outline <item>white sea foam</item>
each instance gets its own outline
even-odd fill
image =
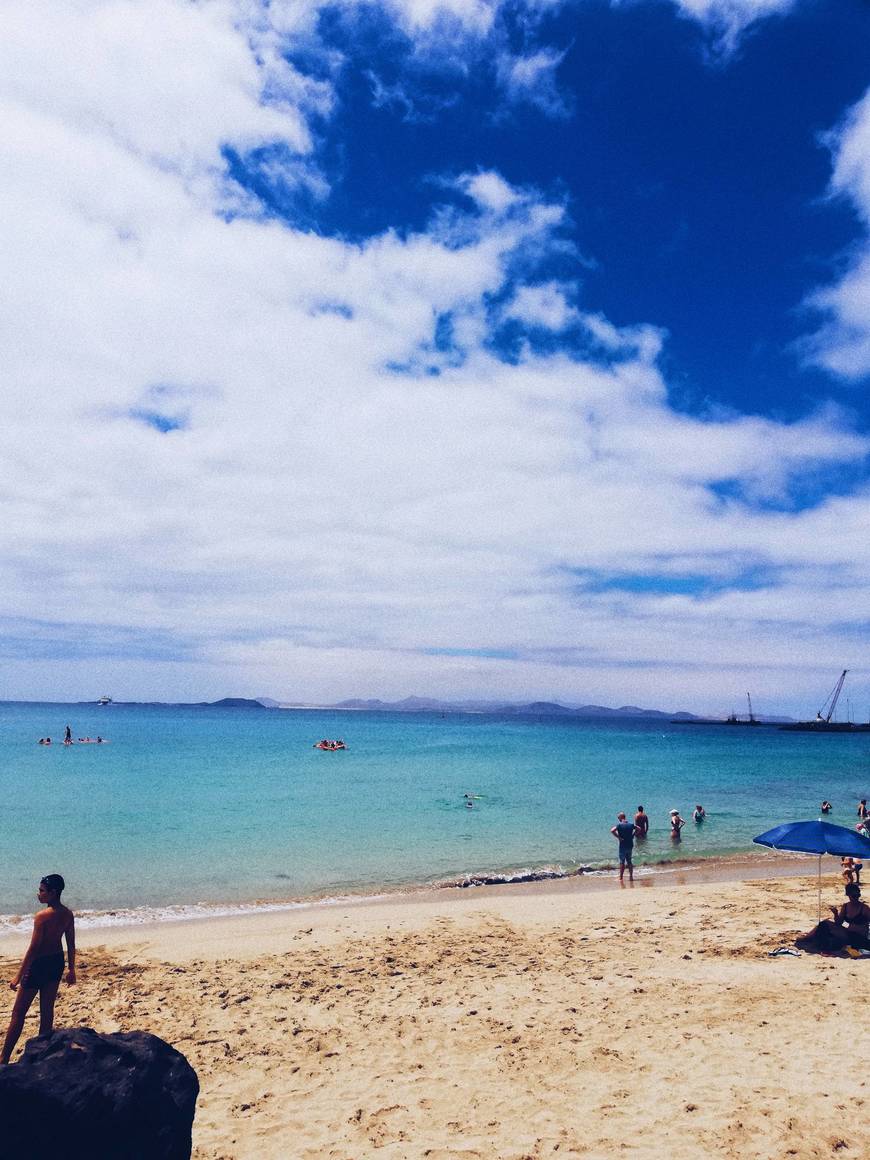
[[[89,910],[76,910],[76,924],[78,929],[100,929],[141,926],[274,912],[286,912],[326,907],[355,905],[386,898],[385,893],[362,896],[351,895],[299,900],[228,903],[210,903],[122,908],[109,911]],[[0,915],[0,937],[29,933],[32,915]]]

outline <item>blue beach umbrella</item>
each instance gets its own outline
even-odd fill
[[[821,919],[821,857],[825,854],[843,857],[856,857],[870,860],[870,840],[857,832],[819,819],[781,824],[754,838],[753,842],[773,849],[814,854],[818,855],[818,912]]]

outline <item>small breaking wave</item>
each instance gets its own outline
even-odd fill
[[[568,878],[582,875],[599,873],[607,870],[606,866],[580,866],[572,868],[565,868],[561,866],[547,866],[536,868],[523,868],[498,872],[469,873],[434,883],[438,889],[463,889],[473,887],[525,883]]]
[[[237,917],[254,914],[287,912],[342,905],[353,905],[387,898],[384,893],[363,896],[340,896],[278,901],[258,901],[227,904],[207,903],[121,908],[109,911],[87,910],[75,910],[76,928],[88,930],[146,926],[203,919]],[[0,915],[0,936],[30,933],[33,914],[20,915]]]

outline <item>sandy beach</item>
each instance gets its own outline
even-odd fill
[[[680,875],[622,891],[613,881],[538,884],[538,888],[443,892],[399,900],[82,934],[79,986],[60,991],[57,1026],[85,1024],[102,1031],[149,1029],[178,1047],[196,1068],[202,1088],[193,1132],[196,1160],[383,1157],[484,1158],[649,1156],[802,1157],[865,1155],[864,1005],[870,996],[870,960],[767,954],[816,922],[816,878],[795,876],[710,882]],[[823,903],[840,901],[842,887],[830,861],[824,879]],[[25,942],[9,937],[0,946],[6,979]]]

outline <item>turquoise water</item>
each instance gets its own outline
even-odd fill
[[[489,715],[450,715],[0,704],[0,731],[5,757],[0,774],[3,844],[0,915],[31,913],[36,880],[45,872],[60,871],[67,879],[70,905],[95,911],[336,896],[491,874],[550,868],[561,871],[612,864],[616,845],[609,832],[617,810],[645,805],[653,826],[638,863],[709,857],[752,849],[751,836],[780,821],[816,816],[823,796],[834,802],[834,821],[853,825],[857,799],[870,795],[870,736],[818,735],[723,727],[683,727],[642,720],[519,719]],[[669,842],[667,818],[673,806],[688,820],[679,848]],[[109,745],[59,745],[68,721],[75,736],[103,734]],[[344,737],[349,750],[330,754],[311,747],[319,737]],[[694,802],[703,802],[710,819],[700,828],[689,821]],[[462,805],[465,792],[482,795],[471,811]],[[46,733],[56,741],[50,749],[35,744]]]

